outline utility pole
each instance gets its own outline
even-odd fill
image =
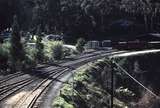
[[[114,101],[113,103],[114,99],[114,62],[111,58],[111,108],[113,108],[113,107]]]

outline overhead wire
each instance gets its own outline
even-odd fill
[[[120,69],[128,76],[138,84],[146,90],[155,97],[159,99],[160,99],[160,97],[157,95],[155,93],[145,86],[131,75],[121,66],[116,62],[114,61],[116,60],[112,60],[115,65]]]

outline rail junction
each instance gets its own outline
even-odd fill
[[[68,62],[62,63],[58,65],[48,65],[40,67],[32,71],[34,72],[30,73],[25,73],[19,72],[2,77],[0,77],[0,107],[3,108],[40,108],[46,93],[49,90],[50,86],[57,82],[60,82],[60,79],[66,76],[67,75],[72,73],[72,71],[81,66],[89,62],[91,62],[104,57],[109,57],[124,56],[124,54],[128,54],[133,55],[141,53],[141,54],[145,53],[149,53],[160,52],[160,50],[142,51],[133,52],[112,50],[107,51],[103,50],[98,50],[100,51],[96,51],[89,53],[87,53],[75,58],[74,60]]]

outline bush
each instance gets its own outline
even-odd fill
[[[1,44],[0,47],[0,71],[6,71],[8,67],[9,53],[9,44],[7,43],[3,43],[5,44]]]
[[[25,48],[26,55],[25,60],[25,68],[30,69],[28,68],[32,68],[36,66],[36,49],[32,47],[28,46],[26,47]]]
[[[83,38],[79,38],[77,41],[76,48],[79,53],[82,53],[84,51],[85,41]]]
[[[44,42],[44,55],[45,61],[52,61],[53,60],[51,46],[52,46],[52,42],[48,41],[49,42]]]
[[[64,56],[63,42],[61,41],[49,41],[45,43],[45,50],[44,48],[45,56],[46,60],[51,60],[49,61],[54,60],[59,60],[63,58]]]
[[[37,60],[35,61],[42,62],[44,61],[44,46],[42,42],[42,37],[40,36],[37,37],[36,46],[36,58]]]
[[[11,44],[8,42],[6,42],[2,44],[2,46],[8,56],[9,58],[10,56],[10,52]]]
[[[51,47],[52,51],[53,57],[55,60],[59,60],[63,58],[64,57],[63,46],[63,42],[61,41],[56,41],[52,43],[52,49]]]
[[[57,97],[55,102],[53,102],[53,107],[56,108],[74,108],[74,106],[65,101],[63,98],[59,97]]]

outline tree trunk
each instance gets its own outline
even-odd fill
[[[144,18],[145,26],[145,31],[148,32],[148,23],[147,16],[148,15],[144,14]]]

